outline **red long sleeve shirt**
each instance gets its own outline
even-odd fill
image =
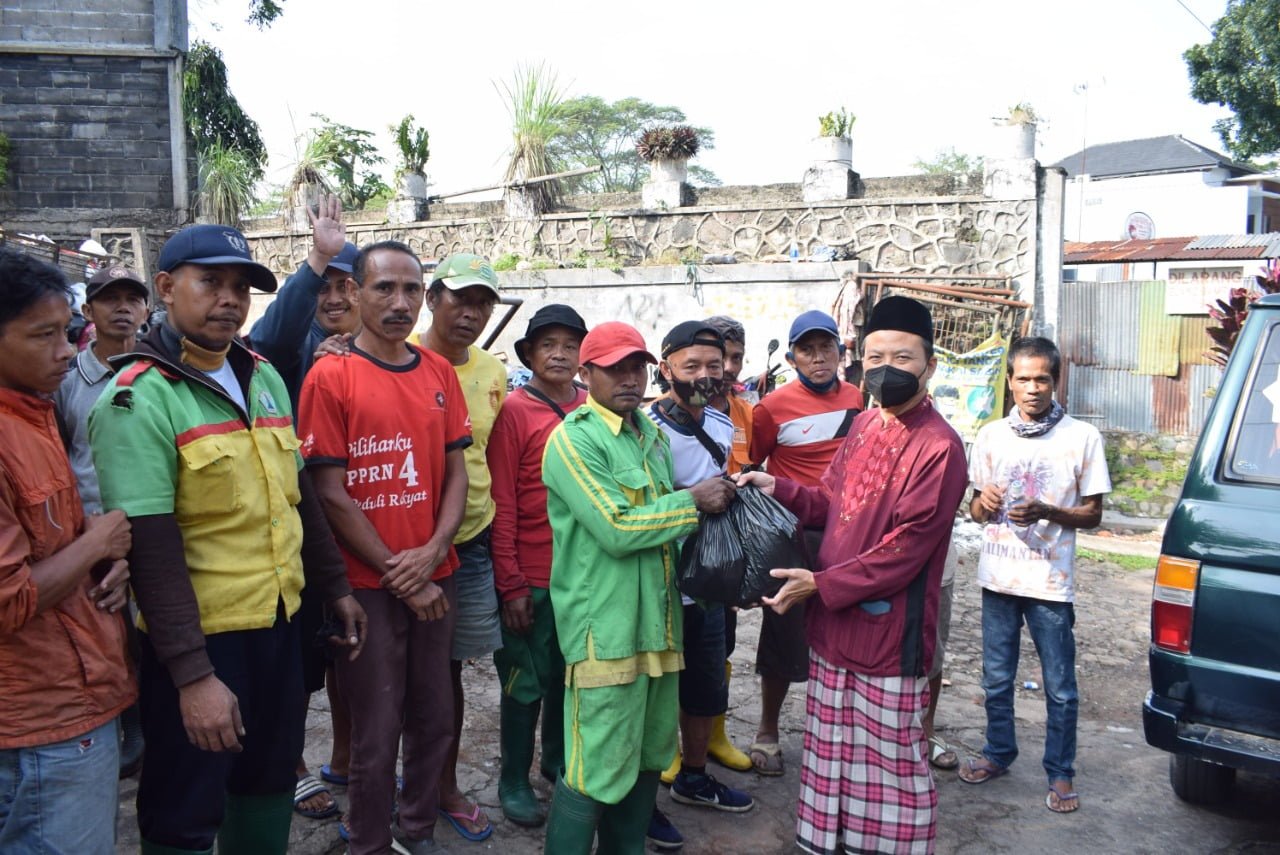
[[[542,479],[542,462],[546,441],[562,419],[550,406],[521,388],[509,395],[497,417],[487,445],[487,459],[492,479],[491,492],[496,508],[491,530],[490,547],[497,591],[502,603],[528,595],[530,587],[549,588],[552,558],[552,533],[547,513],[547,490]],[[559,406],[567,414],[587,400],[586,390],[579,390],[575,401]]]

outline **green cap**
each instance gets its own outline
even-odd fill
[[[440,282],[448,289],[455,291],[474,286],[482,286],[488,288],[496,298],[500,296],[498,279],[489,261],[481,256],[468,253],[456,253],[447,257],[440,262],[433,274],[431,285]]]

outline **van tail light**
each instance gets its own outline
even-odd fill
[[[1195,594],[1201,562],[1161,554],[1158,562],[1153,592],[1152,615],[1152,641],[1158,648],[1181,654],[1189,654]]]

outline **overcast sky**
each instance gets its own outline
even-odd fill
[[[866,177],[911,174],[913,162],[948,147],[978,155],[988,150],[993,118],[1026,100],[1045,118],[1039,129],[1038,158],[1047,165],[1093,143],[1176,134],[1221,151],[1212,123],[1227,111],[1192,101],[1182,51],[1211,35],[1177,0],[1085,0],[1056,4],[1022,0],[915,0],[911,2],[691,2],[664,4],[487,0],[454,3],[381,0],[285,0],[283,17],[263,32],[243,23],[247,0],[191,0],[192,36],[207,39],[223,50],[233,92],[262,129],[271,157],[268,180],[283,182],[296,155],[295,139],[319,111],[344,124],[375,131],[390,162],[390,124],[410,112],[430,131],[432,192],[446,192],[499,181],[510,141],[510,120],[493,82],[510,78],[517,64],[547,62],[573,95],[592,94],[611,100],[631,96],[684,109],[691,123],[714,128],[717,146],[694,161],[714,170],[727,185],[798,181],[809,164],[808,140],[817,134],[817,116],[844,105],[858,117],[853,130],[854,168]],[[1184,0],[1186,7],[1210,27],[1225,9],[1224,0]]]

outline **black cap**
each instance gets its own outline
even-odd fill
[[[158,266],[161,271],[170,272],[183,264],[220,265],[244,265],[252,286],[263,292],[271,293],[277,290],[277,280],[270,270],[253,259],[246,240],[241,232],[229,226],[201,224],[186,227],[168,239],[160,253]]]
[[[661,350],[661,355],[664,360],[671,354],[682,349],[698,344],[716,347],[723,353],[725,349],[724,339],[720,332],[712,326],[702,320],[693,320],[680,323],[669,331],[662,341]]]
[[[540,330],[553,326],[565,327],[585,337],[588,331],[582,317],[572,308],[563,304],[549,304],[540,308],[530,319],[524,336],[516,341],[514,345],[517,356],[525,366],[531,368],[526,351],[526,345]]]
[[[107,287],[116,283],[126,283],[132,285],[146,299],[150,297],[149,290],[138,273],[120,264],[113,264],[97,271],[88,281],[85,291],[85,301],[90,302]]]
[[[923,304],[911,298],[900,296],[890,296],[879,301],[872,310],[866,331],[868,335],[877,331],[887,330],[908,332],[919,336],[929,343],[933,343],[933,324],[930,312]]]

